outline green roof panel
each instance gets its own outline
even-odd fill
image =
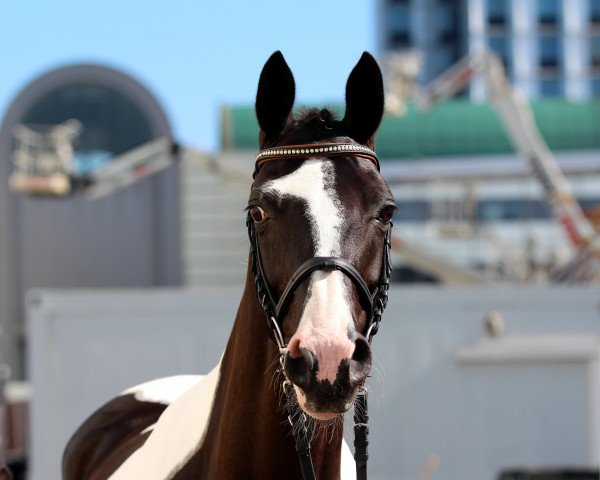
[[[377,152],[382,159],[416,159],[426,157],[508,153],[513,149],[497,115],[489,104],[472,102],[465,100],[454,100],[445,102],[426,112],[420,111],[411,106],[403,117],[385,116],[377,137]],[[538,126],[552,151],[600,149],[600,100],[578,103],[561,100],[541,100],[531,103]],[[223,109],[222,122],[222,148],[227,149],[257,149],[258,128],[253,109],[249,107],[231,107]]]

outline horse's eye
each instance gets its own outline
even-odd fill
[[[378,221],[383,224],[388,224],[392,219],[393,215],[395,211],[395,206],[392,205],[388,205],[383,208],[380,212],[377,218]]]
[[[254,206],[250,208],[249,212],[252,219],[257,223],[261,222],[262,221],[266,218],[266,213],[261,208],[257,206]]]

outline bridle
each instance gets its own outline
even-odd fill
[[[383,312],[387,305],[391,266],[391,225],[386,234],[383,247],[383,258],[379,284],[373,294],[356,268],[347,261],[339,257],[314,257],[307,260],[297,269],[288,282],[280,298],[277,300],[266,279],[253,219],[248,212],[246,223],[251,247],[250,252],[257,296],[281,353],[285,354],[286,347],[281,328],[281,323],[295,291],[312,272],[319,270],[331,271],[336,270],[340,271],[350,278],[358,290],[361,305],[367,314],[364,336],[371,344],[372,337],[377,333]],[[257,155],[253,178],[255,178],[259,170],[266,162],[293,159],[309,158],[317,155],[330,158],[345,156],[358,156],[371,160],[379,171],[379,161],[374,151],[362,145],[352,144],[321,143],[306,145],[294,145],[264,149]]]
[[[265,313],[268,324],[279,350],[282,368],[287,349],[282,330],[282,322],[296,290],[311,273],[317,271],[339,271],[346,275],[357,288],[361,305],[368,316],[363,334],[369,343],[378,331],[383,312],[387,305],[389,285],[391,273],[391,223],[385,237],[383,248],[383,258],[379,284],[375,291],[371,292],[363,278],[352,264],[340,257],[314,257],[307,260],[297,269],[288,282],[280,298],[276,298],[266,278],[253,219],[249,212],[246,221],[250,243],[251,264],[258,300]],[[363,145],[348,143],[318,143],[314,144],[292,145],[263,149],[256,156],[254,179],[264,163],[289,159],[304,159],[316,156],[331,158],[352,156],[365,158],[373,162],[379,172],[379,161],[374,151]],[[363,386],[357,394],[354,419],[356,472],[358,480],[366,480],[368,432],[367,393]],[[310,453],[310,445],[304,413],[291,410],[288,418],[296,435],[296,446],[300,459],[304,480],[314,480],[315,476]],[[291,383],[287,379],[284,385],[287,395],[294,395]]]

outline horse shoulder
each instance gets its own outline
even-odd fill
[[[133,479],[156,480],[163,480],[171,477],[184,466],[189,459],[199,450],[203,443],[211,412],[214,398],[220,376],[220,363],[209,374],[170,405],[163,412],[143,446],[131,454],[121,466],[110,476],[110,480],[129,480]]]
[[[145,443],[159,417],[170,404],[201,380],[203,376],[181,375],[151,381],[128,389],[102,406],[86,419],[73,435],[67,444],[63,456],[63,480],[98,479],[107,478],[125,460]]]

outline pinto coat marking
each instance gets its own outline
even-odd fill
[[[270,333],[257,293],[253,273],[249,264],[245,286],[230,337],[219,367],[166,408],[162,401],[171,401],[176,395],[160,398],[151,384],[115,399],[116,414],[107,416],[108,424],[94,421],[107,412],[102,409],[77,431],[65,455],[65,480],[105,480],[113,470],[112,480],[178,480],[221,479],[302,480],[302,474],[281,395],[282,379],[277,345],[267,337]],[[256,174],[250,200],[260,204],[261,199],[251,197],[265,187],[287,201],[303,203],[302,208],[291,208],[277,221],[267,222],[259,233],[275,291],[281,292],[291,274],[311,255],[341,256],[353,264],[368,285],[374,286],[381,267],[381,249],[386,229],[375,219],[392,194],[377,171],[358,168],[362,159],[349,155],[332,161],[320,158],[290,162],[273,162]],[[371,366],[370,345],[355,331],[364,324],[364,313],[349,282],[340,272],[314,272],[298,291],[282,321],[282,328],[291,342],[283,367],[290,381],[302,384],[310,412],[336,416],[348,410],[357,388],[365,381]],[[346,113],[340,122],[328,110],[315,110],[296,118],[292,113],[295,94],[294,77],[280,52],[274,52],[261,71],[256,100],[260,148],[327,142],[356,142],[373,149],[374,136],[383,115],[383,81],[375,59],[365,52],[350,74],[346,87]],[[315,474],[319,480],[354,478],[354,470],[339,422],[336,427],[317,428],[312,436],[312,455]],[[145,405],[151,409],[141,417],[127,418],[136,408]],[[322,364],[308,361],[311,347],[319,353]],[[334,363],[338,362],[341,374],[331,384]],[[123,448],[120,433],[134,441]],[[125,399],[134,406],[121,412]],[[336,173],[343,172],[343,182],[336,182]],[[348,222],[361,228],[344,228]],[[361,346],[353,351],[349,341]],[[291,353],[302,355],[291,361]],[[157,423],[156,416],[164,409]]]
[[[114,480],[131,480],[135,479],[154,480],[165,480],[171,478],[192,455],[202,446],[211,411],[216,389],[220,375],[220,363],[204,378],[180,397],[165,410],[154,427],[152,433],[143,446],[131,455],[109,479]],[[160,389],[155,389],[154,394],[160,393]],[[176,393],[171,390],[170,396]],[[159,384],[150,386],[157,388]]]

